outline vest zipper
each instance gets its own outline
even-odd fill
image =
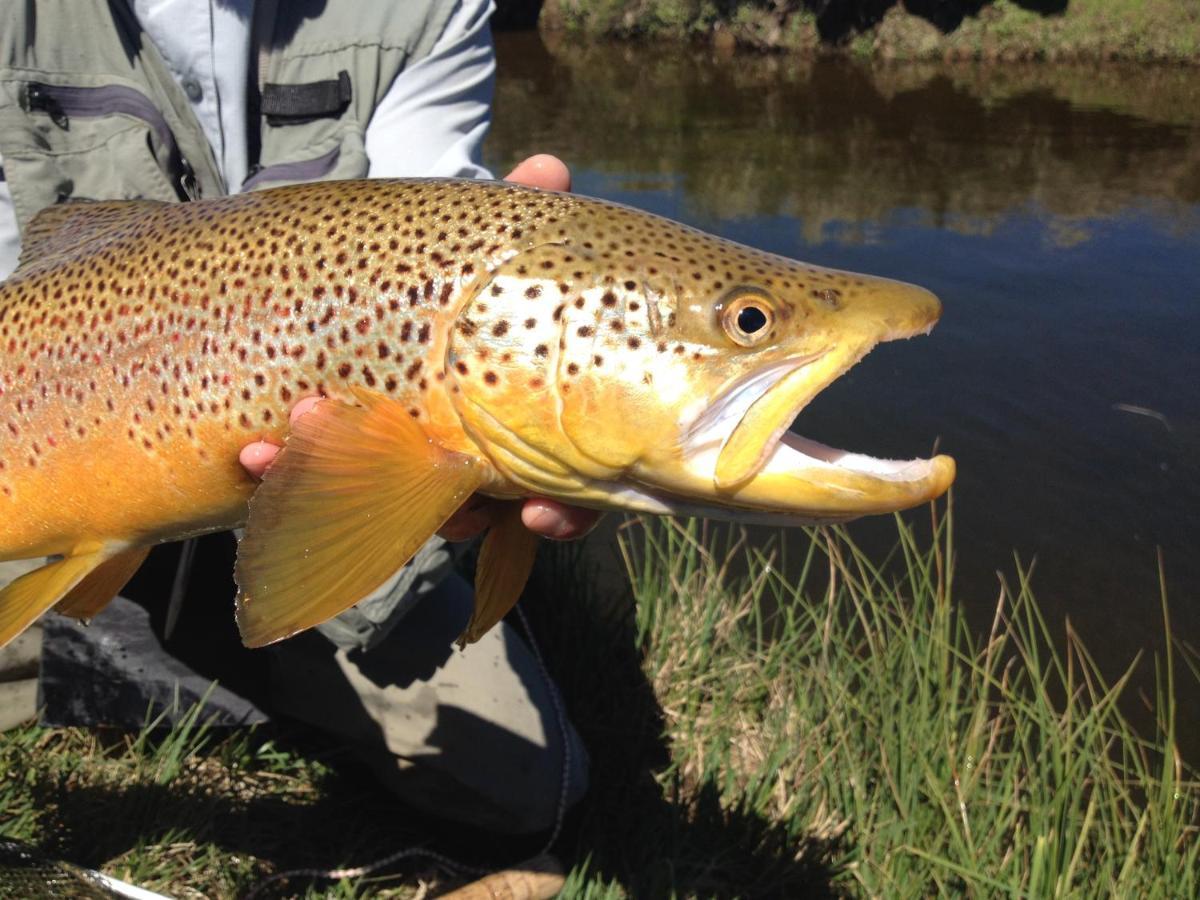
[[[27,110],[47,113],[55,125],[65,130],[69,127],[70,117],[102,117],[110,115],[124,115],[141,121],[152,129],[163,146],[167,148],[174,172],[173,187],[181,200],[199,199],[199,187],[193,168],[182,154],[175,137],[167,121],[155,104],[137,90],[119,85],[88,87],[53,85],[30,81],[26,86],[25,105]]]

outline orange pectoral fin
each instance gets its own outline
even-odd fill
[[[98,577],[93,588],[85,588],[76,596],[75,591],[91,575],[110,561],[137,553],[137,549],[118,549],[94,544],[30,572],[13,581],[0,591],[0,646],[4,646],[23,631],[53,605],[65,599],[73,603],[73,597],[92,598],[114,581],[115,569]],[[119,586],[104,600],[105,604],[118,590]],[[90,601],[98,608],[104,604]]]
[[[539,538],[524,526],[521,519],[522,502],[511,502],[496,523],[489,529],[481,548],[476,571],[475,604],[471,619],[459,640],[460,648],[475,642],[503,618],[518,600],[534,564]]]
[[[482,469],[474,459],[435,445],[402,406],[376,392],[354,391],[361,405],[326,399],[295,423],[291,435],[252,499],[245,535],[239,546],[235,577],[240,588],[236,611],[243,642],[250,648],[272,643],[329,619],[368,595],[404,565],[484,480]]]
[[[55,611],[63,615],[85,620],[89,620],[103,610],[121,590],[145,560],[149,552],[150,547],[135,547],[107,558],[90,572],[55,605]]]

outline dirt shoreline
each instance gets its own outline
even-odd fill
[[[810,54],[836,54],[887,60],[1080,61],[1125,60],[1200,65],[1200,4],[1192,0],[844,0],[795,0],[772,3],[744,2],[720,3],[709,0],[545,0],[537,20],[539,28],[598,38],[691,41],[711,44],[719,50],[749,49]]]

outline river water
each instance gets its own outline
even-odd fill
[[[1141,650],[1161,650],[1162,636],[1156,547],[1163,551],[1175,634],[1194,645],[1200,642],[1200,83],[1194,70],[1134,67],[866,66],[844,61],[746,57],[650,46],[547,46],[536,33],[500,34],[495,124],[488,145],[488,162],[498,172],[532,152],[554,152],[571,164],[578,192],[625,202],[788,257],[920,283],[943,298],[945,317],[930,338],[883,346],[803,411],[795,429],[821,441],[877,455],[925,456],[935,441],[960,464],[954,499],[958,561],[956,594],[981,624],[989,620],[996,598],[996,570],[1013,571],[1013,554],[1037,562],[1033,587],[1054,628],[1067,617],[1113,673]],[[879,524],[857,526],[867,541]]]

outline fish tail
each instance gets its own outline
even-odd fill
[[[73,553],[21,576],[0,590],[0,648],[9,643],[56,603],[65,614],[78,616],[93,615],[101,610],[119,591],[145,557],[148,548],[105,545],[93,546],[82,551]]]

